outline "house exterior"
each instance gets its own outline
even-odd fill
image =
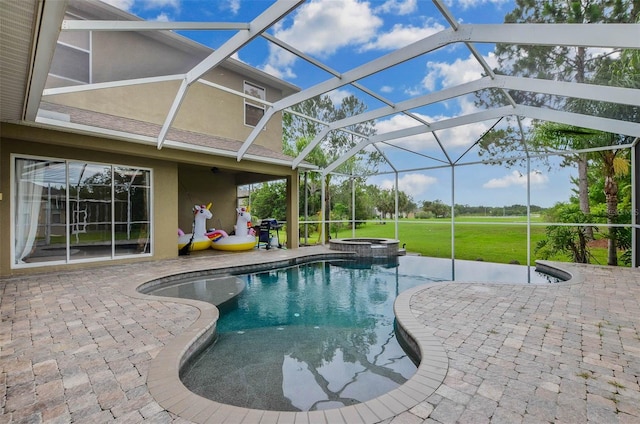
[[[266,105],[299,90],[294,86],[231,58],[210,70],[189,88],[160,148],[156,142],[181,83],[181,76],[212,53],[210,49],[171,32],[99,31],[60,32],[35,122],[3,116],[0,126],[0,276],[63,268],[92,266],[97,261],[135,261],[178,257],[177,231],[191,232],[194,205],[212,203],[213,218],[207,227],[232,231],[239,199],[238,188],[250,184],[285,178],[288,192],[287,247],[298,248],[298,170],[292,170],[291,158],[282,154],[281,116],[275,115],[240,162],[235,155],[264,112]],[[134,16],[96,0],[70,0],[64,13],[64,20],[136,20]],[[12,94],[3,89],[3,97]]]

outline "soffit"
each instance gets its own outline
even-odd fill
[[[25,106],[25,101],[30,71],[33,46],[34,30],[39,20],[39,10],[40,2],[33,0],[10,0],[0,2],[0,121],[17,121],[22,119]]]

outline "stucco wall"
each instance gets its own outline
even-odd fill
[[[171,47],[149,37],[133,32],[92,32],[92,42],[92,83],[99,83],[159,76],[184,74],[206,57],[202,50],[193,49],[186,51]],[[102,89],[70,94],[47,96],[44,100],[162,125],[178,91],[181,81],[170,81]],[[172,127],[242,141],[247,138],[253,128],[244,124],[244,98],[195,81],[189,88],[173,123]],[[242,93],[244,80],[264,88],[267,101],[274,102],[282,98],[281,89],[255,79],[252,75],[244,75],[219,65],[203,75],[203,79]],[[265,130],[261,132],[255,142],[276,151],[282,151],[281,113],[272,117]]]
[[[211,211],[214,217],[206,222],[208,229],[212,228],[221,229],[229,233],[233,230],[236,219],[236,196],[235,179],[233,174],[221,172],[214,173],[207,167],[186,167],[180,166],[178,175],[180,187],[178,199],[178,210],[180,228],[186,233],[191,232],[193,217],[191,211],[194,205],[205,205],[212,203]]]
[[[180,84],[179,80],[110,88],[47,96],[43,99],[49,102],[152,123],[159,125],[163,125]],[[200,83],[194,83],[188,90],[181,107],[172,125],[173,128],[212,135],[243,142],[254,128],[244,124],[244,100],[240,97]],[[254,142],[275,151],[282,151],[282,137],[281,114],[277,112],[271,119],[265,128]],[[234,89],[241,91],[244,78],[236,76]],[[267,88],[267,96],[270,97],[270,90]]]
[[[97,83],[125,79],[139,78],[162,75],[168,75],[184,73],[203,59],[205,55],[201,53],[187,52],[174,49],[169,50],[166,45],[156,41],[145,35],[134,32],[103,32],[95,31],[91,33],[92,47],[92,82]]]
[[[159,83],[145,84],[87,91],[74,93],[45,96],[43,100],[49,102],[98,112],[162,125],[180,84],[177,80]]]

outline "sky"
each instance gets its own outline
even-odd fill
[[[437,139],[430,133],[398,140],[379,147],[395,169],[408,170],[398,174],[398,187],[419,203],[425,200],[440,200],[446,203],[491,206],[527,204],[527,172],[529,176],[531,204],[548,207],[559,201],[567,201],[572,192],[570,178],[576,170],[544,166],[533,161],[528,168],[523,164],[509,168],[501,166],[480,164],[442,168],[447,155],[459,164],[476,162],[482,159],[473,144],[494,125],[496,121],[486,121],[437,132]],[[449,27],[447,22],[429,0],[308,0],[267,32],[339,72],[345,72]],[[459,43],[439,49],[358,81],[362,85],[394,103],[478,79],[482,74],[482,68],[465,46]],[[147,20],[178,21],[249,22],[274,3],[266,0],[107,0],[106,2]],[[274,46],[263,38],[258,38],[235,54],[235,58],[304,89],[329,79],[332,75]],[[513,0],[446,0],[445,4],[459,23],[502,23],[506,14],[514,8]],[[473,95],[453,99],[409,111],[427,123],[479,111]],[[415,118],[399,113],[376,120],[375,127],[378,134],[419,125]],[[234,35],[233,31],[189,31],[180,34],[215,49]],[[351,86],[345,86],[326,94],[337,104],[346,96],[354,93],[370,110],[385,106],[382,102]],[[389,173],[369,178],[368,183],[391,189],[395,183],[395,174]],[[497,65],[493,45],[474,44],[478,51],[492,68]],[[393,171],[389,164],[379,166],[381,172]]]

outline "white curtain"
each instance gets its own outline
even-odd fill
[[[38,228],[38,223],[41,206],[42,195],[44,180],[44,173],[46,162],[23,159],[16,159],[15,166],[16,195],[15,210],[15,263],[24,263],[23,259],[29,255],[32,251]]]

